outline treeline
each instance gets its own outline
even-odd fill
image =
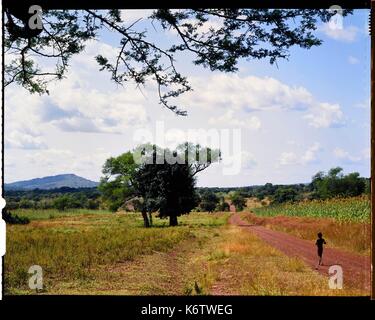
[[[247,198],[256,198],[260,201],[266,198],[272,203],[277,204],[277,203],[294,202],[306,200],[321,199],[326,199],[340,197],[353,197],[365,194],[370,194],[370,179],[362,177],[356,172],[351,173],[344,175],[342,167],[336,167],[331,169],[326,173],[321,171],[314,175],[310,183],[285,185],[274,185],[270,182],[263,185],[234,188],[199,188],[199,193],[201,197],[200,209],[203,211],[222,211],[219,204],[222,200],[223,194],[228,194],[231,202],[236,208],[236,210],[242,210],[244,206],[244,200]]]
[[[232,190],[227,193],[221,191],[216,193],[208,188],[201,188],[198,192],[198,203],[196,211],[208,212],[221,211],[230,211],[230,203],[235,207],[236,211],[242,211],[246,206],[246,195],[239,191]]]
[[[62,188],[46,190],[39,189],[29,190],[5,190],[6,207],[10,210],[19,209],[52,209],[54,208],[60,210],[72,209],[76,208],[99,209],[101,203],[100,198],[101,194],[97,188],[76,188],[62,187]]]
[[[313,176],[311,183],[284,185],[274,185],[270,182],[263,185],[241,187],[235,188],[204,187],[197,188],[196,211],[203,211],[207,212],[220,211],[229,211],[230,207],[229,203],[233,205],[237,211],[243,210],[246,206],[246,199],[251,198],[256,198],[263,204],[292,202],[316,199],[327,199],[337,197],[349,197],[358,196],[364,194],[370,194],[370,179],[362,177],[356,172],[344,175],[342,167],[331,168],[327,173],[319,172]],[[108,204],[103,199],[103,192],[97,188],[73,188],[63,187],[58,189],[44,190],[39,189],[29,190],[5,190],[5,196],[7,203],[7,208],[11,210],[20,208],[23,209],[31,208],[36,209],[49,209],[54,208],[60,210],[79,208],[96,209],[104,208],[108,209]],[[116,209],[119,208],[123,210],[134,211],[139,211],[142,204],[142,199],[136,198],[129,203],[124,201],[117,205]]]

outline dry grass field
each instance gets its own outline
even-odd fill
[[[303,261],[297,258],[290,258],[239,227],[227,223],[230,213],[192,213],[179,219],[180,224],[176,227],[169,227],[167,220],[154,219],[154,227],[147,229],[143,228],[141,215],[137,213],[120,213],[71,211],[59,216],[51,212],[47,215],[30,211],[21,213],[33,219],[29,225],[13,225],[7,227],[7,253],[5,259],[5,284],[6,294],[31,294],[36,293],[28,288],[28,268],[32,265],[39,265],[43,268],[44,288],[39,294],[91,294],[142,295],[351,295],[365,295],[366,293],[356,289],[330,290],[326,278],[305,265]]]

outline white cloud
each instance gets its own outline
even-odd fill
[[[282,152],[279,159],[279,164],[282,165],[289,165],[298,164],[298,159],[297,155],[293,152]]]
[[[317,160],[317,159],[316,155],[318,151],[320,151],[321,148],[319,143],[315,142],[312,146],[308,148],[302,156],[301,161],[301,163],[306,164],[312,163],[313,162]]]
[[[92,43],[87,46],[85,53],[72,59],[70,69],[66,79],[51,85],[51,93],[49,97],[29,94],[21,89],[14,90],[9,87],[6,93],[6,128],[5,137],[9,136],[6,146],[8,148],[10,139],[23,140],[11,132],[19,132],[32,137],[34,145],[41,147],[45,140],[48,145],[57,149],[21,150],[8,150],[7,158],[14,157],[14,168],[7,171],[8,178],[24,178],[23,175],[28,174],[32,177],[52,174],[73,172],[96,180],[102,165],[107,157],[103,151],[97,151],[96,147],[102,146],[115,155],[132,148],[135,143],[132,134],[137,126],[143,127],[150,124],[148,114],[153,121],[165,115],[166,126],[187,130],[199,127],[207,129],[207,122],[215,125],[248,128],[255,130],[262,128],[255,136],[244,138],[243,144],[251,144],[251,150],[256,150],[256,160],[253,154],[244,152],[239,155],[243,168],[252,169],[256,164],[256,170],[249,170],[251,177],[241,178],[242,170],[237,178],[230,179],[204,172],[201,179],[208,177],[204,184],[231,185],[262,183],[267,180],[285,182],[308,181],[299,177],[309,176],[308,170],[313,168],[303,166],[318,160],[324,161],[323,166],[334,158],[332,151],[320,157],[318,144],[306,143],[306,141],[317,141],[317,131],[313,129],[341,125],[344,121],[344,115],[338,101],[320,100],[315,98],[311,91],[286,77],[286,73],[277,74],[282,78],[253,76],[248,75],[249,69],[238,74],[207,73],[195,73],[197,77],[191,77],[189,72],[196,72],[182,55],[182,68],[189,71],[187,75],[195,91],[179,97],[182,106],[193,107],[187,118],[177,118],[172,114],[160,108],[150,89],[144,89],[143,94],[131,87],[131,83],[127,83],[124,87],[116,87],[110,80],[110,74],[105,71],[101,72],[93,56],[99,53],[112,58],[119,49],[103,43]],[[165,137],[173,143],[182,142],[185,136],[180,132],[174,132]],[[111,135],[76,134],[80,132],[125,133],[122,135]],[[327,146],[342,135],[331,134],[327,136]],[[280,175],[274,167],[276,159],[283,165],[293,165],[280,168]],[[354,156],[369,159],[369,150]],[[38,128],[40,132],[21,131],[21,127],[30,128]],[[359,129],[350,127],[349,122],[346,131],[353,129],[355,135],[360,134]],[[280,142],[294,138],[286,144],[284,150]],[[343,53],[344,63],[347,63],[348,53]],[[312,126],[307,128],[307,122]],[[198,141],[203,141],[200,135]],[[228,158],[223,156],[223,162]],[[59,150],[66,148],[71,150]]]
[[[261,128],[261,122],[258,117],[254,116],[250,117],[244,121],[244,127],[255,130],[257,130]]]
[[[74,153],[68,150],[63,150],[51,148],[52,149],[43,150],[28,154],[27,157],[29,159],[30,163],[41,166],[47,169],[57,163],[61,164],[62,163],[67,164],[63,167],[70,167]]]
[[[126,129],[143,125],[148,121],[146,110],[147,98],[138,90],[130,86],[124,88],[118,87],[108,81],[108,73],[96,71],[98,67],[92,55],[102,53],[110,56],[115,54],[114,48],[106,44],[95,42],[90,42],[85,52],[73,58],[68,74],[66,79],[50,84],[50,96],[43,96],[31,95],[23,89],[17,88],[7,88],[6,102],[7,132],[12,131],[15,124],[24,127],[38,127],[43,124],[50,124],[63,131],[111,133],[122,133]],[[103,86],[98,87],[97,82],[102,82]]]
[[[350,55],[348,58],[348,63],[350,64],[354,64],[352,65],[356,64],[360,64],[358,63],[360,62],[358,58],[355,57]]]
[[[41,97],[37,95],[32,95],[21,89],[13,87],[14,88],[7,88],[5,102],[5,118],[4,139],[5,147],[11,149],[43,149],[47,147],[42,137],[44,133],[37,124],[38,124],[38,107],[41,102]]]
[[[172,149],[178,146],[178,145],[187,141],[194,143],[198,143],[198,139],[193,141],[190,137],[190,140],[188,136],[188,132],[185,131],[180,129],[172,128],[168,130],[167,130],[165,134],[165,143],[160,143],[157,141],[152,141],[159,145],[163,147],[167,147]]]
[[[43,149],[47,148],[46,144],[43,141],[41,137],[33,134],[32,132],[23,130],[23,131],[14,130],[14,131],[7,132],[5,136],[5,147],[11,149]]]
[[[340,107],[340,105],[336,104],[323,103],[319,103],[312,108],[310,113],[303,117],[308,120],[310,126],[317,128],[327,128],[333,126],[339,126],[344,124],[343,113]]]
[[[334,156],[338,159],[342,161],[344,163],[352,164],[357,163],[370,158],[370,149],[368,148],[362,150],[361,154],[357,156],[351,154],[347,151],[341,148],[337,147],[333,150],[333,152]]]
[[[246,124],[242,114],[240,119],[234,117],[234,112],[242,111],[247,112],[256,111],[293,110],[305,112],[304,118],[308,121],[311,126],[318,128],[336,126],[344,124],[343,113],[339,104],[334,104],[316,101],[312,94],[305,88],[301,86],[289,86],[276,79],[269,77],[246,76],[222,74],[216,74],[208,78],[192,78],[191,80],[194,91],[186,94],[180,99],[184,105],[198,108],[201,110],[213,110],[222,109],[226,110],[224,114],[218,117],[212,117],[208,120],[210,124],[227,124],[235,126],[251,127],[255,129],[260,128],[260,121],[255,117],[248,118],[250,122]]]
[[[110,153],[98,148],[89,154],[80,154],[69,150],[52,148],[50,149],[34,151],[26,155],[27,162],[44,173],[40,174],[44,176],[49,175],[68,173],[74,173],[94,180],[98,180],[98,176],[101,172],[101,168],[107,158],[111,157]]]
[[[282,152],[279,158],[278,164],[277,167],[281,166],[292,165],[305,165],[310,164],[316,161],[317,161],[317,154],[321,149],[321,147],[319,143],[316,142],[311,146],[299,156],[294,152]]]
[[[242,77],[236,74],[229,75],[227,74],[216,74],[208,78],[202,78],[192,77],[191,81],[194,91],[190,93],[186,93],[182,99],[185,105],[194,106],[201,108],[212,109],[219,107],[245,111],[285,109],[304,110],[312,103],[312,95],[304,88],[300,86],[289,86],[271,77],[260,77],[252,76]]]
[[[128,24],[132,24],[138,20],[140,19],[145,20],[152,14],[155,9],[123,9],[125,10],[121,10],[121,17],[124,22]]]
[[[115,56],[118,49],[107,44],[91,41],[86,47],[85,52],[73,58],[68,78],[50,86],[50,97],[35,97],[31,98],[25,93],[14,95],[7,100],[12,119],[19,122],[23,117],[29,125],[37,126],[42,122],[48,123],[63,131],[114,133],[121,133],[127,129],[146,125],[149,120],[145,107],[150,105],[150,100],[154,101],[155,108],[159,108],[153,86],[144,89],[143,93],[131,86],[117,87],[108,81],[108,73],[96,71],[98,67],[92,56],[99,53],[111,58]],[[305,117],[313,127],[318,128],[341,124],[343,115],[339,105],[316,102],[311,93],[304,87],[287,85],[278,80],[271,77],[241,76],[237,74],[215,74],[209,77],[191,77],[193,91],[183,95],[179,100],[182,105],[198,107],[204,109],[214,109],[221,108],[226,110],[221,116],[209,118],[209,123],[216,125],[226,125],[257,130],[262,126],[259,117],[253,116],[237,115],[237,111],[249,112],[256,110],[260,111],[271,110],[300,110],[308,113]],[[97,82],[102,82],[103,86],[99,88],[92,80],[94,75]],[[26,102],[30,112],[25,113]]]
[[[202,25],[197,28],[197,32],[201,34],[202,35],[212,30],[216,31],[220,29],[224,26],[223,21],[224,23],[223,19],[218,19],[213,18],[203,23]],[[183,24],[189,24],[196,25],[196,20],[192,19],[184,19],[180,24],[179,29],[184,32],[185,29],[186,31],[186,27],[183,26]],[[176,36],[178,35],[178,33],[175,28],[171,27],[169,30],[169,34]]]
[[[229,155],[223,154],[222,157],[223,158],[222,163],[225,167],[225,165],[234,164],[238,164],[240,167],[238,171],[239,172],[248,171],[252,169],[256,166],[257,166],[257,161],[254,155],[251,153],[247,151],[244,150],[238,153]]]
[[[38,113],[39,107],[41,106],[43,97],[35,94],[32,95],[25,90],[15,85],[6,88],[5,97],[5,102],[4,106],[5,110],[5,137],[8,133],[14,130],[25,132],[27,132],[31,135],[36,136],[41,133],[37,131],[37,125],[39,116]]]
[[[319,30],[324,33],[328,37],[338,41],[347,42],[354,42],[360,30],[355,26],[352,25],[346,26],[344,24],[342,28],[338,27],[333,27],[328,23],[324,23],[324,24],[320,26]]]
[[[294,140],[288,140],[286,143],[289,145],[296,146],[299,144]]]
[[[100,67],[95,58],[97,55],[101,55],[107,58],[111,61],[115,60],[120,49],[120,48],[101,42],[97,40],[89,40],[85,45],[84,51],[79,54],[74,56],[71,62],[72,67],[69,68],[69,78],[73,77],[72,76],[73,69],[78,71],[74,73],[80,73],[80,77],[75,77],[74,79],[77,84],[84,85],[86,81],[85,81],[88,77],[90,80],[90,75],[93,70],[98,70]],[[84,77],[82,82],[78,82],[77,80],[82,79],[82,75]]]
[[[251,116],[243,117],[240,119],[234,117],[234,110],[227,110],[223,115],[216,117],[210,117],[208,123],[212,125],[221,125],[228,126],[241,127],[253,130],[259,130],[261,127],[261,122],[259,118],[255,116]]]

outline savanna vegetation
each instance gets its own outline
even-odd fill
[[[360,196],[369,196],[370,192],[369,179],[361,177],[355,172],[344,175],[340,167],[330,169],[327,174],[319,172],[313,176],[311,183],[288,185],[275,185],[268,183],[262,186],[255,186],[231,188],[204,188],[196,187],[194,181],[189,182],[194,188],[194,192],[190,193],[190,202],[196,204],[190,209],[196,211],[211,212],[228,211],[231,204],[239,211],[246,210],[248,199],[256,200],[256,207],[265,207],[263,214],[274,212],[279,213],[282,208],[287,215],[307,215],[310,210],[315,216],[357,219],[368,219],[368,209],[361,208],[358,204],[367,202],[350,200],[356,204],[347,206],[332,202],[322,202],[320,200],[352,198]],[[32,190],[5,190],[5,196],[8,210],[25,209],[55,209],[61,211],[74,209],[109,210],[114,212],[118,210],[131,211],[142,211],[142,207],[149,206],[148,210],[157,211],[158,207],[152,208],[152,203],[143,204],[143,197],[140,191],[136,194],[135,185],[131,186],[130,179],[135,182],[135,172],[141,167],[134,164],[133,152],[128,152],[115,158],[109,158],[103,168],[103,177],[99,188],[85,188],[77,189],[64,187],[59,189],[45,190],[36,189]],[[151,166],[144,166],[137,177],[139,181],[138,188],[146,184],[147,175],[152,175]],[[191,166],[190,176],[195,176],[194,170],[203,170],[220,157],[217,150],[212,160],[195,169]],[[167,173],[167,166],[159,166],[157,171]],[[124,167],[130,172],[120,172]],[[128,186],[124,181],[128,178]],[[180,152],[184,149],[181,145]],[[199,165],[198,161],[193,165]],[[156,185],[160,185],[160,180]],[[155,192],[154,197],[158,197]],[[291,205],[293,202],[296,206]]]
[[[322,231],[330,246],[367,256],[370,251],[369,225],[370,205],[366,194],[368,181],[357,174],[344,175],[339,168],[331,169],[328,174],[320,173],[314,176],[311,183],[285,186],[268,184],[261,186],[238,188],[196,188],[195,175],[206,168],[221,155],[219,151],[207,149],[211,157],[205,162],[196,160],[184,165],[175,163],[154,166],[146,161],[135,163],[134,152],[138,152],[145,160],[155,159],[158,152],[168,153],[176,158],[193,150],[191,145],[185,144],[176,152],[154,146],[146,150],[141,148],[107,160],[103,168],[103,177],[98,188],[81,190],[60,189],[56,190],[10,191],[6,193],[14,209],[7,211],[7,254],[5,260],[5,288],[7,294],[24,294],[35,293],[28,288],[28,268],[34,264],[43,266],[44,287],[40,294],[181,294],[190,295],[213,294],[286,295],[366,295],[362,289],[347,287],[339,292],[333,292],[327,288],[326,278],[310,269],[301,259],[288,257],[239,227],[227,223],[231,206],[238,210],[244,220],[276,230],[286,232],[307,240],[315,240],[317,231]],[[98,205],[90,206],[90,201],[94,201]],[[49,202],[50,206],[40,206]]]
[[[241,212],[248,210],[249,198],[256,216],[247,214],[244,218],[310,239],[317,227],[330,234],[327,239],[340,247],[366,254],[368,248],[359,228],[368,222],[368,203],[363,195],[369,193],[368,180],[355,173],[344,175],[341,168],[333,168],[327,174],[319,172],[307,184],[253,186],[238,188],[196,188],[196,175],[220,159],[220,152],[186,143],[173,151],[155,146],[144,146],[108,159],[103,167],[103,175],[98,188],[83,190],[61,188],[56,190],[6,191],[7,249],[5,260],[5,289],[7,294],[34,294],[28,287],[28,268],[33,265],[43,266],[44,288],[42,294],[220,294],[293,295],[367,294],[355,288],[346,288],[340,292],[328,290],[326,278],[310,269],[298,258],[289,258],[239,227],[226,224],[232,207]],[[187,79],[175,68],[175,55],[183,51],[190,52],[193,63],[217,72],[237,72],[240,59],[267,59],[272,64],[289,57],[292,46],[309,49],[323,43],[315,34],[318,23],[328,21],[336,13],[331,10],[186,9],[182,10],[155,9],[147,18],[164,30],[174,30],[178,40],[164,48],[165,40],[152,41],[148,36],[148,31],[134,27],[139,21],[129,26],[119,10],[50,10],[44,7],[42,28],[30,28],[28,8],[19,8],[8,1],[4,8],[4,47],[12,56],[4,67],[4,87],[14,83],[33,93],[47,94],[50,81],[63,79],[67,72],[71,58],[82,52],[90,41],[99,40],[103,32],[113,32],[119,40],[119,50],[113,58],[100,55],[93,57],[102,71],[109,72],[111,81],[121,85],[131,81],[138,86],[154,82],[161,105],[178,115],[187,116],[184,106],[173,104],[173,99],[193,89]],[[319,223],[310,228],[302,226],[313,221],[308,219],[322,219],[327,227],[332,220],[332,229],[322,229]],[[175,161],[154,165],[155,160],[162,153]],[[281,214],[295,220],[290,223],[274,223]],[[218,20],[218,28],[205,28],[213,19]],[[352,10],[341,10],[342,17],[351,14]],[[143,159],[135,162],[135,154]],[[341,240],[344,233],[349,242]],[[333,230],[339,225],[337,233],[337,238]],[[188,157],[190,162],[180,162]]]
[[[30,290],[27,285],[30,274],[26,273],[30,265],[37,264],[43,266],[44,276],[44,288],[38,294],[106,294],[127,295],[172,294],[185,295],[220,294],[277,295],[355,295],[366,294],[356,288],[346,288],[340,292],[329,290],[324,276],[313,271],[297,258],[289,258],[239,227],[226,224],[229,213],[194,213],[182,216],[178,227],[169,227],[167,220],[155,219],[153,228],[144,228],[142,216],[137,213],[112,213],[96,211],[96,213],[72,212],[63,217],[56,217],[52,219],[33,220],[27,225],[8,225],[7,254],[5,258],[5,289],[7,294],[30,294],[35,292]]]
[[[51,209],[56,209],[62,211],[69,209],[99,209],[100,205],[101,205],[100,192],[97,188],[78,188],[60,187],[62,188],[43,190],[44,189],[22,190],[9,190],[5,189],[5,196],[7,203],[7,207],[9,210],[22,209],[36,209],[40,210]]]

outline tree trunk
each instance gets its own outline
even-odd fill
[[[142,211],[142,216],[144,220],[144,227],[148,228],[149,226],[150,228],[150,223],[146,212],[144,211]]]
[[[152,212],[149,212],[149,223],[151,227],[153,225]]]
[[[170,226],[177,226],[178,224],[177,216],[170,216],[170,221],[169,219],[170,223]]]

